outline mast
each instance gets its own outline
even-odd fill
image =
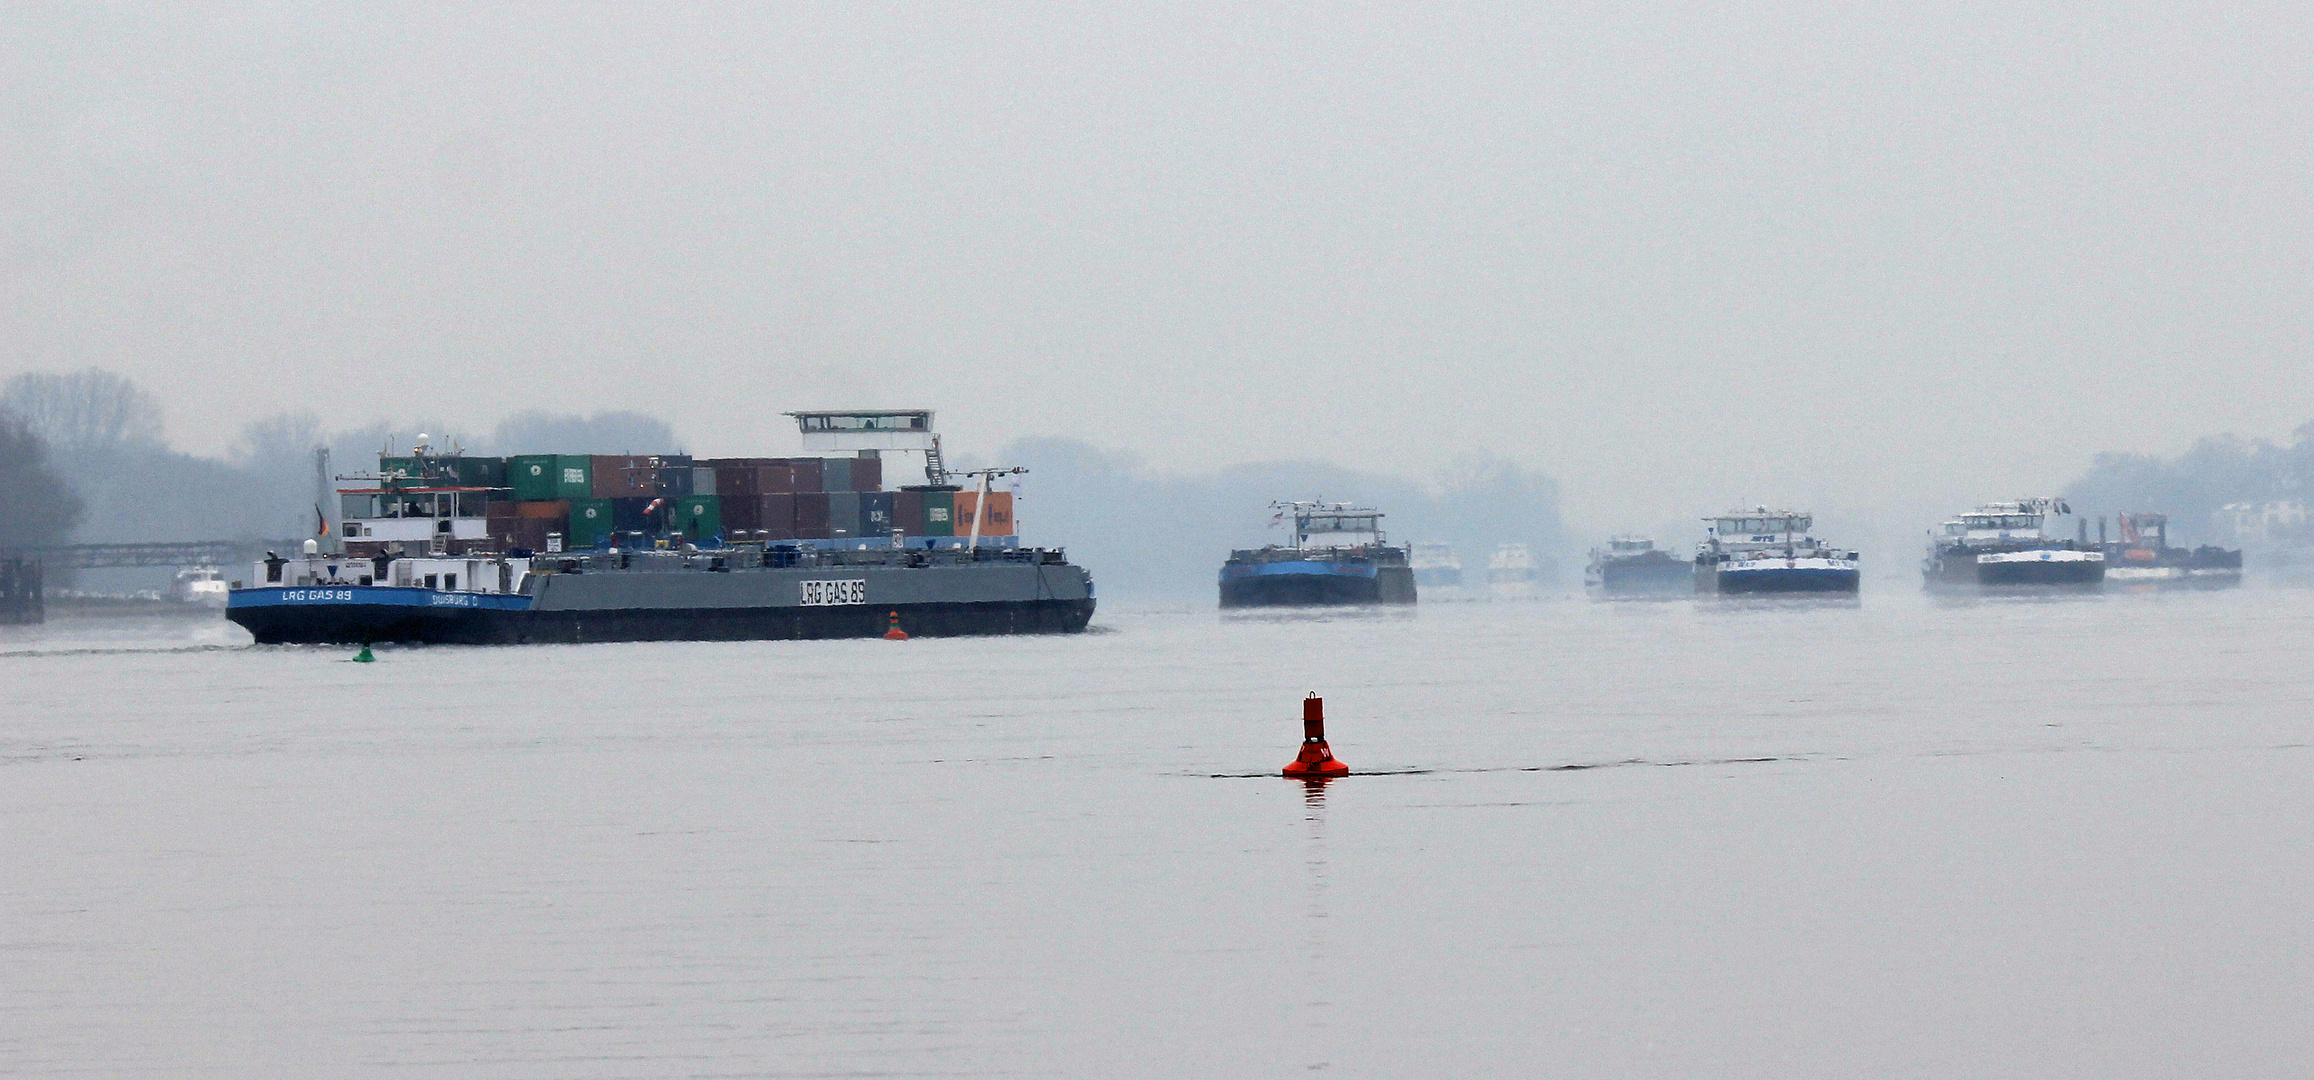
[[[331,477],[330,449],[324,444],[314,449],[316,510],[324,547],[335,553],[340,550],[339,528],[333,527],[331,511],[337,501]]]

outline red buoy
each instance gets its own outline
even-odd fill
[[[1283,776],[1299,778],[1326,778],[1348,775],[1348,766],[1334,757],[1325,738],[1322,699],[1312,692],[1304,699],[1303,719],[1305,736],[1296,760],[1287,764],[1283,770]]]
[[[895,610],[890,612],[888,629],[883,636],[886,640],[902,641],[908,639],[908,635],[901,629],[899,613]]]

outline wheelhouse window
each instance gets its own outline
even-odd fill
[[[814,414],[798,416],[801,432],[812,433],[895,431],[916,432],[928,430],[929,416],[924,413],[895,413],[891,414]]]

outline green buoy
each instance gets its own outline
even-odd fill
[[[358,653],[352,658],[352,662],[363,663],[370,663],[375,661],[369,644],[365,642]]]

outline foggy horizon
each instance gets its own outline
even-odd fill
[[[1071,438],[1173,474],[1303,460],[1422,481],[1470,450],[1555,478],[1572,526],[1642,529],[1762,501],[1870,513],[1895,523],[2063,486],[2104,450],[2175,455],[2205,435],[2281,438],[2314,415],[2296,355],[2306,316],[2307,32],[2314,16],[2154,8],[1722,11],[1616,6],[1298,13],[887,6],[658,12],[537,5],[468,13],[252,6],[12,10],[7,38],[6,351],[0,375],[101,366],[159,394],[173,445],[223,456],[247,420],[308,408],[334,431],[420,414],[479,429],[522,410],[663,416],[699,455],[784,452],[789,408],[933,407],[954,450],[986,456],[1021,438]]]
[[[1387,1078],[2282,1077],[2308,1069],[2314,764],[2314,8],[2159,4],[1195,3],[88,2],[0,4],[0,665],[5,665],[7,1064],[12,1075],[480,1078],[1348,1075]],[[790,411],[930,410],[814,419],[810,449]],[[1274,502],[1323,498],[1369,512],[1277,513]],[[461,460],[406,458],[420,430]]]

